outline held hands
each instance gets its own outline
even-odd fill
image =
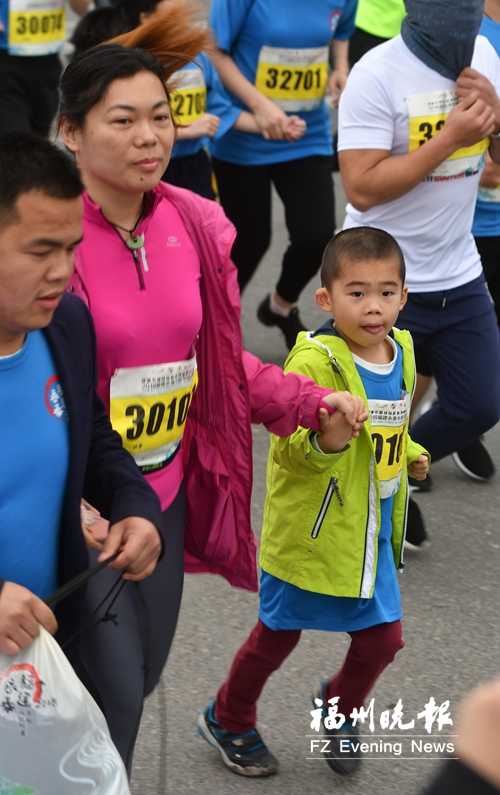
[[[141,517],[130,516],[111,526],[98,559],[100,563],[121,549],[121,553],[113,562],[109,564],[109,568],[126,570],[122,578],[126,580],[139,581],[150,575],[154,570],[161,551],[161,539],[156,527],[148,520]]]
[[[261,133],[265,140],[283,140],[288,137],[287,132],[289,125],[289,118],[286,113],[273,102],[263,95],[262,95],[259,101],[258,107],[253,109],[254,116]]]
[[[482,74],[476,70],[470,67],[466,67],[461,73],[457,80],[457,96],[460,98],[467,98],[472,95],[481,100],[492,109],[495,116],[495,133],[500,129],[500,100],[492,83]]]
[[[26,588],[11,582],[6,582],[0,593],[0,651],[8,656],[16,656],[21,649],[28,648],[39,633],[40,623],[49,633],[54,634],[58,626],[54,614],[44,602]]]
[[[325,408],[320,408],[319,415],[321,434],[317,438],[318,445],[323,452],[329,454],[336,453],[343,449],[350,440],[359,436],[359,432],[368,416],[368,411],[361,397],[355,396],[348,392],[337,392],[327,396],[323,400],[337,409],[332,415]]]
[[[418,460],[411,463],[408,467],[408,475],[416,480],[420,481],[425,479],[428,473],[429,469],[429,464],[428,457],[423,454],[419,456]]]

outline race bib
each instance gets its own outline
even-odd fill
[[[58,52],[62,49],[66,36],[65,8],[63,6],[63,0],[10,0],[9,13],[8,50],[11,54],[29,56],[53,54]]]
[[[478,199],[485,202],[498,203],[500,202],[500,185],[495,188],[486,188],[479,186],[478,191]]]
[[[255,82],[255,86],[265,95],[286,112],[291,113],[314,110],[320,107],[326,90],[328,77],[328,46],[303,49],[289,49],[264,46],[260,50]]]
[[[176,87],[171,94],[171,106],[175,121],[179,124],[190,124],[205,114],[206,110],[207,91],[203,72],[199,67],[187,70],[182,70],[175,73],[172,78]]]
[[[380,485],[380,498],[385,499],[390,497],[398,491],[400,487],[403,467],[406,451],[406,440],[410,408],[410,395],[405,392],[399,401],[369,399],[368,403],[370,414],[370,419],[375,456]]]
[[[113,428],[121,435],[123,445],[133,456],[143,472],[155,471],[167,465],[178,451],[183,434],[190,404],[198,382],[196,356],[189,360],[144,367],[116,369],[110,383],[110,417]]]
[[[441,130],[451,110],[458,102],[455,90],[445,90],[429,93],[412,95],[405,98],[409,114],[409,152],[414,151],[431,139]],[[490,139],[486,138],[472,146],[461,148],[457,150],[434,170],[430,176],[431,179],[464,176],[476,174],[484,165]]]

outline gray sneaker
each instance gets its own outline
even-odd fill
[[[243,734],[232,733],[225,729],[216,721],[214,713],[215,700],[213,701],[199,714],[197,724],[199,733],[209,744],[218,749],[225,765],[234,772],[240,775],[250,777],[263,777],[275,774],[278,770],[278,762],[264,743],[258,731],[255,729]]]

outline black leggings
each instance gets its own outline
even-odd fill
[[[102,623],[82,638],[75,667],[78,674],[97,702],[105,715],[113,741],[125,764],[130,778],[134,748],[141,721],[144,697],[150,694],[158,682],[167,659],[176,628],[182,595],[184,572],[184,532],[186,521],[186,508],[184,490],[182,485],[172,504],[164,513],[164,555],[151,576],[138,583],[127,582],[110,612],[117,619]],[[121,574],[106,567],[87,584],[83,622],[91,615]],[[99,552],[89,549],[90,565],[95,565]],[[105,605],[91,622],[94,623],[105,611]]]
[[[290,242],[282,260],[282,271],[276,289],[281,298],[290,303],[295,303],[304,287],[319,269],[324,249],[334,232],[334,199],[331,169],[331,156],[313,156],[269,165],[245,166],[231,163],[213,158],[213,162],[221,203],[227,215],[237,229],[237,237],[232,250],[232,258],[238,269],[238,279],[241,292],[250,280],[270,244],[271,236],[271,187],[273,183],[285,207],[285,216]]]

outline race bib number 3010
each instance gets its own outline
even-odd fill
[[[411,95],[405,98],[409,114],[409,152],[414,151],[431,139],[442,129],[449,114],[458,101],[456,92],[452,90],[445,90],[436,92]],[[486,152],[489,146],[489,137],[472,146],[458,149],[432,172],[430,178],[451,177],[462,175],[475,174],[484,165]]]
[[[134,457],[136,463],[146,471],[161,468],[174,456],[180,446],[189,409],[198,381],[196,358],[184,361],[144,367],[117,369],[110,382],[110,417],[113,427],[121,436],[123,445]]]
[[[260,51],[255,83],[256,87],[286,112],[293,113],[301,111],[310,111],[319,108],[326,90],[328,74],[328,47],[297,49],[277,48],[265,46]]]

